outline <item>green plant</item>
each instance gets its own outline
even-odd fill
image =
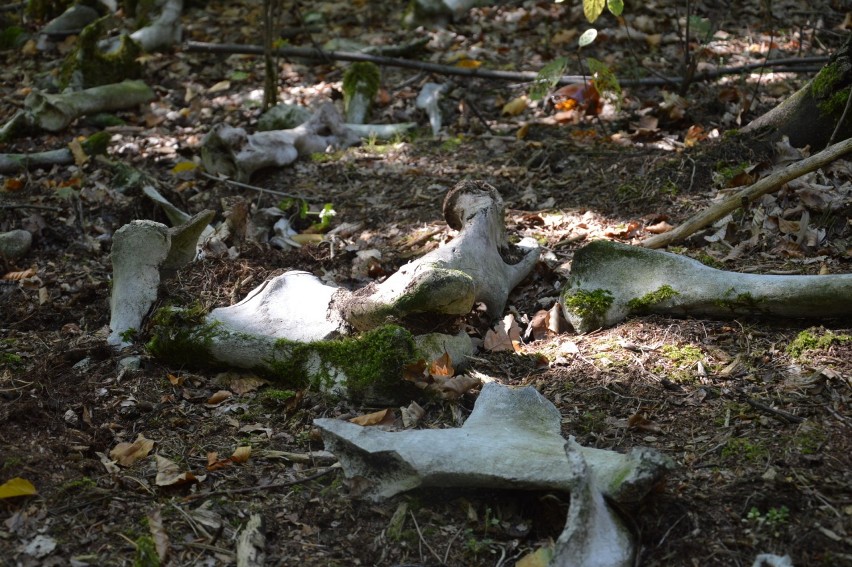
[[[765,514],[761,514],[760,510],[754,505],[747,514],[746,521],[750,523],[759,529],[765,527],[773,531],[778,529],[785,525],[789,521],[790,515],[790,510],[783,505],[777,508],[772,507]]]

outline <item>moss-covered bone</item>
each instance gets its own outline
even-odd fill
[[[457,237],[449,243],[404,266],[385,281],[350,295],[341,295],[335,298],[335,304],[349,323],[360,329],[368,329],[385,321],[387,317],[401,317],[411,313],[425,312],[451,315],[466,314],[476,302],[484,302],[491,317],[496,318],[502,314],[509,292],[529,274],[541,252],[533,239],[524,239],[516,246],[508,243],[505,230],[503,201],[496,189],[482,181],[462,181],[449,192],[444,203],[444,216],[450,226],[460,231]]]
[[[354,337],[302,342],[273,337],[265,334],[238,331],[210,316],[204,317],[192,310],[161,308],[153,318],[153,332],[148,347],[152,354],[168,362],[191,367],[234,367],[251,369],[282,385],[294,388],[308,386],[326,394],[369,403],[400,403],[411,399],[418,391],[412,382],[403,381],[403,369],[425,356],[410,333],[401,327],[390,325],[381,327]],[[447,337],[447,341],[458,342],[456,337]]]
[[[790,276],[747,274],[718,270],[687,257],[608,241],[596,241],[578,250],[573,259],[570,278],[560,299],[567,318],[578,332],[588,332],[597,328],[614,325],[631,315],[652,313],[682,316],[693,315],[726,318],[741,316],[770,316],[796,318],[822,318],[852,315],[852,274],[813,276]]]

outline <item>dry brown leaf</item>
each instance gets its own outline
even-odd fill
[[[511,340],[499,324],[495,329],[487,331],[483,342],[483,349],[493,352],[506,351],[515,350]]]
[[[112,459],[122,466],[129,467],[139,460],[147,457],[153,448],[155,442],[145,438],[141,432],[133,443],[122,442],[112,449],[109,454]]]
[[[646,231],[655,234],[660,234],[665,233],[671,231],[674,227],[665,221],[660,221],[660,222],[650,225],[646,227]]]
[[[457,399],[473,388],[481,384],[481,380],[472,376],[464,374],[453,378],[435,377],[435,383],[430,385],[430,389],[436,390],[443,399]]]
[[[2,276],[2,280],[13,281],[20,281],[25,279],[30,278],[36,275],[36,270],[32,268],[22,271],[8,272]]]
[[[401,415],[404,427],[409,428],[415,426],[422,418],[425,414],[425,410],[415,401],[413,401],[406,407],[400,407]]]
[[[444,354],[432,362],[429,367],[429,373],[433,376],[452,376],[455,374],[455,370],[452,365],[452,361],[450,355],[445,350]]]
[[[656,433],[660,433],[663,431],[658,424],[648,419],[643,415],[637,412],[628,418],[628,428],[633,429]]]
[[[81,166],[85,164],[89,159],[89,157],[86,153],[81,144],[80,140],[75,139],[68,142],[68,147],[71,152],[75,162],[76,166]]]
[[[550,312],[546,310],[540,310],[532,317],[527,330],[527,336],[531,336],[535,341],[547,339],[550,335],[550,330],[549,326],[550,320]]]
[[[253,374],[247,374],[243,375],[240,375],[231,380],[228,388],[237,395],[242,395],[256,390],[262,386],[268,384],[267,381]]]
[[[362,426],[385,425],[391,424],[396,419],[392,409],[387,408],[382,410],[359,416],[350,419],[349,421]]]
[[[248,461],[251,455],[251,446],[240,446],[235,449],[233,454],[231,455],[230,460],[236,463],[244,463]]]
[[[234,395],[232,392],[227,390],[220,390],[213,394],[206,402],[207,405],[216,405],[220,404]]]
[[[188,471],[182,472],[177,464],[170,460],[159,455],[155,455],[157,466],[157,472],[155,482],[156,486],[173,486],[202,481],[204,477],[197,477],[192,473]]]
[[[185,376],[181,375],[182,376],[177,376],[172,373],[167,374],[167,378],[172,385],[177,386],[182,386],[185,381]]]

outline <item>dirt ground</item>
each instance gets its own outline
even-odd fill
[[[353,499],[342,473],[318,452],[323,446],[311,422],[318,417],[348,418],[382,408],[357,406],[279,381],[237,392],[228,373],[165,364],[146,353],[144,329],[134,346],[119,353],[108,348],[111,234],[132,219],[168,220],[117,167],[99,159],[6,178],[0,198],[0,233],[23,227],[35,236],[29,254],[4,266],[3,273],[34,271],[0,283],[0,483],[18,477],[33,483],[38,495],[0,499],[0,563],[7,565],[154,565],[155,544],[168,545],[167,565],[234,565],[237,539],[252,513],[262,516],[267,565],[508,566],[559,537],[570,501],[568,494],[451,490],[419,491],[377,504]],[[333,249],[326,243],[284,251],[245,237],[232,239],[233,254],[196,261],[163,285],[160,301],[209,308],[233,304],[268,277],[296,268],[355,289],[454,237],[441,218],[442,197],[458,180],[483,179],[496,187],[506,201],[509,235],[536,237],[546,252],[533,274],[511,294],[508,308],[524,332],[537,311],[552,307],[576,249],[599,237],[633,242],[662,221],[675,225],[748,180],[766,174],[777,160],[769,151],[725,134],[776,104],[804,83],[809,74],[751,70],[695,84],[678,98],[673,87],[625,85],[621,108],[608,103],[598,118],[532,104],[517,115],[500,111],[528,85],[384,68],[384,98],[373,114],[374,122],[418,121],[416,133],[309,159],[252,177],[252,186],[303,196],[315,206],[334,205],[333,227],[353,223]],[[713,320],[649,316],[581,336],[569,331],[523,342],[519,352],[479,352],[468,368],[510,386],[533,386],[557,406],[563,418],[563,431],[584,445],[620,451],[648,445],[670,456],[678,466],[641,505],[623,511],[639,541],[637,564],[650,566],[751,565],[758,553],[788,554],[795,565],[852,565],[852,326],[850,320]],[[221,223],[227,216],[279,204],[280,196],[217,182],[175,165],[198,159],[200,142],[212,125],[223,121],[253,129],[264,68],[259,58],[176,52],[144,57],[145,78],[160,96],[149,108],[119,114],[125,124],[112,127],[108,159],[146,173],[165,196],[190,213],[211,207]],[[727,270],[786,275],[852,272],[852,162],[841,160],[797,184],[791,184],[720,225],[668,249]],[[324,21],[312,39],[320,44],[334,37],[390,46],[419,36],[431,40],[423,57],[450,64],[464,57],[496,69],[535,70],[561,52],[575,58],[576,32],[588,28],[577,6],[532,1],[476,10],[456,23],[406,32],[399,27],[399,4],[306,2],[284,14],[285,25]],[[761,61],[771,44],[773,57],[825,56],[848,35],[844,2],[745,3],[734,12],[700,1],[692,9],[717,24],[714,40],[690,46],[700,57],[699,70]],[[625,8],[640,36],[625,40],[613,18],[600,20],[598,40],[583,53],[611,63],[620,77],[679,77],[684,50],[677,34],[685,6],[662,2]],[[187,9],[185,37],[203,42],[259,43],[259,5],[212,3]],[[339,96],[342,65],[281,61],[281,100],[309,105]],[[0,116],[5,121],[57,62],[60,45],[30,57],[6,50]],[[459,426],[476,400],[474,390],[455,401],[419,400],[426,412],[417,428]],[[442,135],[433,139],[424,114],[413,105],[419,89],[427,81],[448,82]],[[3,153],[54,149],[97,129],[84,119],[61,134],[36,136],[0,146]],[[154,442],[149,456],[117,467],[109,453],[141,436]],[[195,476],[160,486],[155,453]],[[488,323],[470,316],[462,321],[429,321],[445,328],[466,324],[475,337],[484,337]],[[252,448],[246,462],[216,463],[244,445]],[[833,195],[830,205],[813,197],[818,189]],[[289,39],[293,45],[310,44],[305,34]]]

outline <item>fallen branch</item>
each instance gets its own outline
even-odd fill
[[[529,82],[538,79],[538,72],[517,72],[501,71],[479,68],[473,69],[370,54],[339,51],[327,51],[313,48],[284,47],[274,50],[276,54],[283,57],[294,57],[314,60],[329,61],[370,62],[380,66],[406,68],[446,75],[485,78],[499,80],[521,82]],[[809,64],[827,61],[828,57],[795,59],[791,58],[772,60],[740,66],[724,67],[696,75],[691,81],[701,81],[763,67],[771,67],[776,64],[784,65],[784,72],[799,72],[803,70],[792,66],[798,64]],[[264,55],[264,46],[231,44],[222,44],[188,41],[183,48],[188,52],[196,52],[259,55]],[[619,80],[621,86],[654,86],[678,84],[684,80],[679,77],[640,78]],[[561,85],[584,82],[586,77],[579,75],[566,75],[561,77],[557,84]]]
[[[684,239],[699,230],[746,204],[754,201],[761,196],[777,189],[784,184],[830,163],[852,150],[852,137],[831,146],[820,152],[809,157],[793,163],[783,169],[764,178],[720,202],[698,213],[670,232],[653,236],[638,243],[645,248],[660,248]]]

